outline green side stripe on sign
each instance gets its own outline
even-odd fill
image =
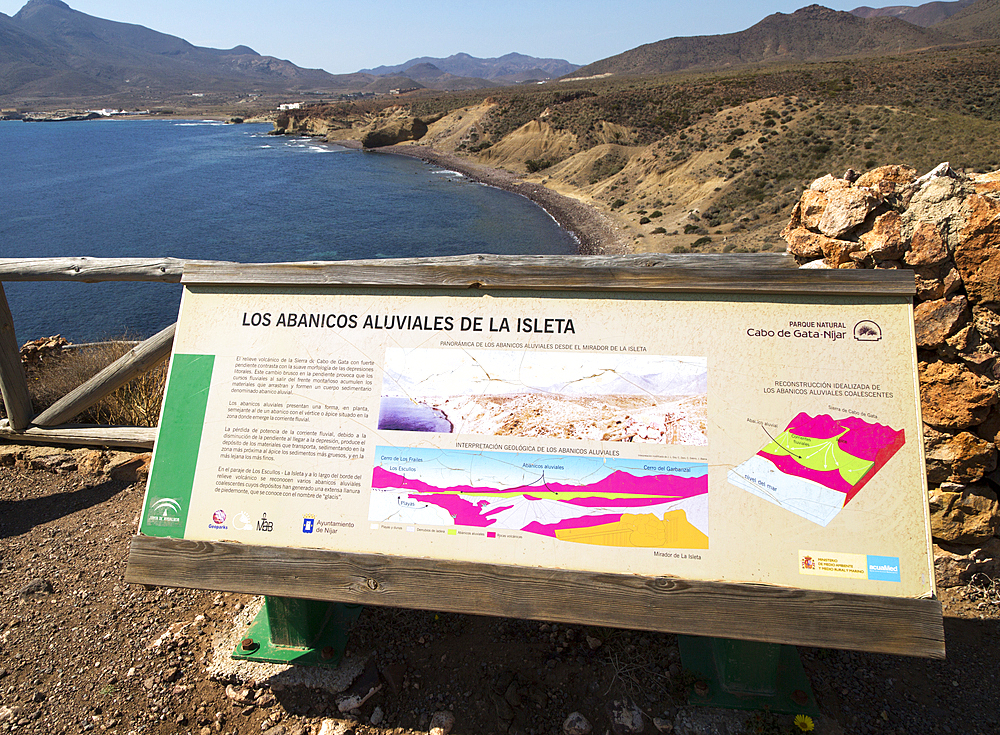
[[[140,533],[151,536],[183,538],[191,498],[200,442],[202,436],[215,355],[174,354],[172,358],[169,381],[161,415],[154,462],[151,469]]]

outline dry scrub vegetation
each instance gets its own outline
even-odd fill
[[[44,410],[71,391],[129,352],[137,343],[127,338],[83,345],[69,345],[64,338],[56,336],[27,343],[21,351],[33,407],[36,413]],[[74,419],[74,423],[152,427],[157,425],[162,402],[166,371],[166,361],[151,370],[135,378],[92,406]]]

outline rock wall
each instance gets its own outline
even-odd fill
[[[906,166],[884,166],[859,175],[849,170],[843,178],[821,177],[804,192],[782,234],[803,268],[886,268],[914,270],[917,289],[914,314],[931,520],[938,585],[947,587],[965,584],[977,573],[1000,577],[1000,519],[998,453],[1000,446],[1000,172],[965,176],[943,163],[922,177]]]
[[[402,142],[419,140],[428,132],[428,121],[411,115],[406,107],[392,106],[378,112],[360,115],[353,118],[340,119],[304,111],[298,114],[294,111],[280,114],[274,120],[274,135],[292,134],[321,137],[329,141],[359,140],[364,148],[375,148],[394,145]]]

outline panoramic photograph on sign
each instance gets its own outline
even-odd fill
[[[933,590],[910,299],[897,296],[770,295],[765,299],[738,294],[503,292],[382,288],[221,286],[190,284],[185,288],[140,533],[150,536],[559,569],[773,585],[895,597],[919,597]]]

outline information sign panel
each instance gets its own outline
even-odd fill
[[[911,304],[907,295],[784,293],[518,290],[187,283],[184,290],[165,403],[140,529],[144,536],[566,570],[767,585],[884,597],[915,598],[934,595]]]

